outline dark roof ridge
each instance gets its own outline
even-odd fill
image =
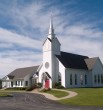
[[[91,58],[86,58],[89,59],[98,59],[100,57],[89,57]],[[85,58],[85,60],[86,60],[86,59]]]
[[[89,58],[88,56],[83,55],[74,53],[61,51],[61,52],[74,55],[83,56]]]

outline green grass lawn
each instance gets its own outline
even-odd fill
[[[60,98],[64,97],[68,95],[68,93],[63,91],[57,90],[51,90],[47,91],[44,93],[48,93],[53,95],[58,98]]]
[[[77,92],[78,94],[78,95],[72,98],[68,99],[61,100],[58,102],[65,104],[83,106],[103,106],[103,88],[80,88],[76,89],[68,89],[68,90]]]
[[[0,93],[0,97],[12,97],[12,95],[7,93]]]
[[[11,89],[7,89],[5,90],[0,90],[0,93],[4,93],[13,92],[27,92],[25,90],[21,90]]]

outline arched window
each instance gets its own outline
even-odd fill
[[[87,85],[87,75],[85,73],[85,85]]]
[[[58,81],[61,85],[61,73],[59,73],[58,76]]]
[[[77,74],[75,74],[75,85],[77,85]]]
[[[70,74],[70,85],[72,85],[72,74]]]
[[[97,78],[95,74],[94,77],[94,82],[97,83]]]
[[[103,85],[103,74],[101,74],[101,82]]]
[[[83,85],[83,75],[80,76],[81,85]]]
[[[98,73],[98,83],[100,83],[100,75]]]

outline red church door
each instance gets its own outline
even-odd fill
[[[45,83],[45,88],[48,89],[49,87],[49,80],[46,80]]]

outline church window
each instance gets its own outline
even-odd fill
[[[61,73],[59,73],[58,76],[58,81],[61,85]]]
[[[72,85],[72,74],[70,74],[70,85]]]
[[[95,74],[94,77],[94,82],[97,83],[97,78]]]
[[[85,73],[85,85],[87,85],[87,75]]]
[[[49,63],[47,61],[45,64],[45,68],[49,68]]]
[[[100,83],[100,75],[98,73],[98,83]]]
[[[83,85],[83,75],[80,76],[81,85]]]
[[[77,74],[75,74],[75,85],[77,85]]]
[[[103,85],[103,73],[101,76],[101,82]]]

